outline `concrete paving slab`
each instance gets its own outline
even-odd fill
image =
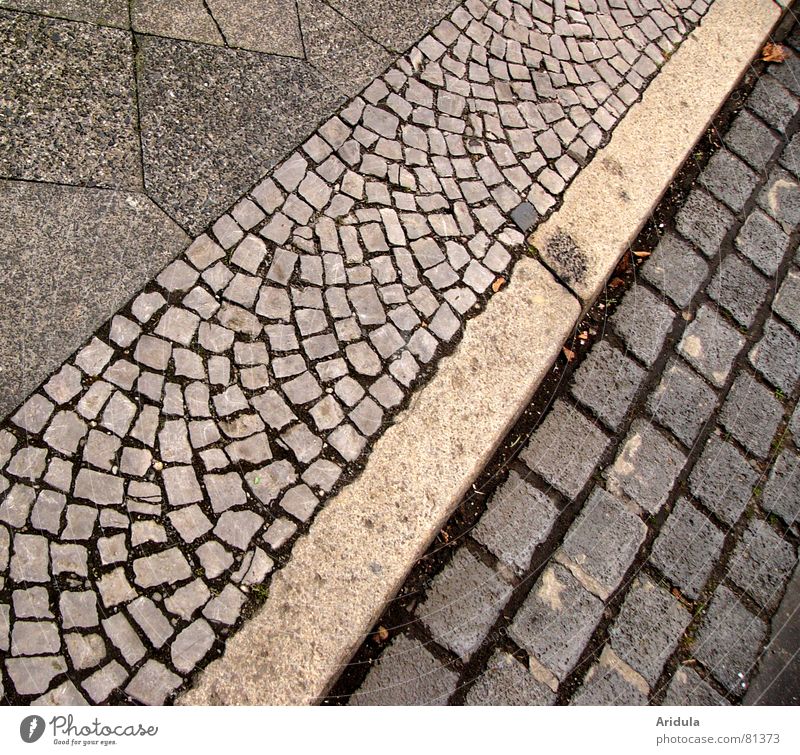
[[[4,126],[0,135],[0,176],[61,183],[141,190],[142,184],[133,71],[131,66],[132,44],[130,34],[121,30],[0,10],[0,79],[4,93]]]
[[[296,2],[292,0],[249,0],[245,4],[238,0],[207,0],[208,8],[219,25],[226,41],[232,47],[302,58],[304,53]]]
[[[210,14],[203,0],[132,0],[130,4],[131,28],[137,32],[200,42],[220,46],[224,45],[224,40],[219,28]]]
[[[72,20],[89,22],[104,26],[108,26],[127,29],[129,25],[128,0],[0,0],[0,7],[37,13],[47,16]]]
[[[400,3],[389,0],[330,0],[329,4],[352,22],[364,33],[368,35],[384,47],[395,52],[404,52],[432,27],[435,23],[458,5],[458,0],[410,0]]]
[[[0,181],[0,204],[5,209],[0,216],[0,329],[4,335],[0,342],[0,415],[5,415],[70,354],[74,343],[86,339],[112,311],[122,305],[139,287],[142,279],[150,278],[189,241],[181,229],[142,194],[14,181]],[[86,253],[96,247],[101,253]]]
[[[162,38],[140,36],[137,57],[145,183],[148,194],[193,235],[199,233],[213,217],[218,216],[296,144],[306,138],[321,119],[345,96],[306,62],[243,51],[204,46]]]

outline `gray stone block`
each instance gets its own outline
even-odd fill
[[[737,321],[745,326],[750,326],[769,292],[769,283],[738,255],[733,254],[725,257],[706,290],[709,296],[730,312]]]
[[[727,524],[733,525],[738,519],[750,499],[753,488],[759,477],[758,473],[735,447],[713,435],[708,441],[702,454],[691,473],[689,483],[692,494]]]
[[[677,502],[653,545],[650,558],[651,562],[689,598],[695,600],[699,597],[705,584],[720,556],[725,534],[716,527],[707,517],[695,509],[686,499],[681,498]]]
[[[711,193],[735,212],[740,212],[754,190],[758,182],[758,178],[748,166],[731,153],[723,149],[714,154],[709,161],[700,178],[700,183],[708,189]]]
[[[786,128],[798,109],[798,99],[782,86],[780,82],[771,76],[763,76],[758,81],[747,101],[748,108],[754,112],[776,130],[783,132]]]
[[[800,273],[794,270],[789,270],[773,302],[772,307],[773,311],[785,320],[800,334]]]
[[[439,662],[419,641],[401,634],[394,639],[384,651],[377,665],[370,671],[362,685],[350,698],[349,705],[386,705],[399,706],[422,705],[444,705],[455,691],[458,680],[458,673]]]
[[[486,668],[474,683],[464,700],[467,705],[495,706],[548,705],[555,703],[555,693],[545,685],[536,679],[526,667],[512,656],[498,649],[488,661]]]
[[[790,450],[783,450],[771,470],[762,495],[761,505],[767,512],[777,515],[788,525],[794,525],[800,517],[800,457]]]
[[[537,661],[561,680],[571,671],[587,644],[603,612],[603,602],[583,588],[568,570],[558,564],[551,564],[546,569],[518,612],[508,631],[510,637],[533,656]]]
[[[735,239],[735,247],[753,262],[760,271],[769,276],[774,276],[789,248],[790,242],[789,237],[776,222],[759,209],[755,209],[746,220]]]
[[[727,587],[721,585],[715,593],[699,628],[695,641],[692,646],[692,653],[725,688],[734,696],[741,697],[746,690],[754,667],[757,662],[767,638],[767,627],[764,621],[750,613]]]
[[[635,580],[615,621],[608,632],[612,647],[618,656],[646,679],[652,688],[661,675],[664,665],[676,648],[692,616],[670,592],[659,586],[644,574]]]
[[[719,252],[722,242],[734,225],[735,219],[732,212],[706,192],[695,188],[691,193],[676,217],[676,228],[686,239],[692,242],[708,257],[715,257]]]
[[[647,407],[653,419],[668,428],[681,442],[691,447],[700,430],[708,419],[717,403],[717,396],[707,383],[689,368],[680,359],[672,359],[665,368],[660,383],[648,398]]]
[[[796,562],[795,551],[791,544],[784,540],[765,522],[755,518],[748,525],[732,556],[729,566],[728,577],[741,589],[750,595],[760,605],[771,611],[776,608]]]
[[[786,234],[791,234],[800,223],[800,183],[788,172],[776,167],[771,173],[768,181],[759,194],[757,201],[761,208],[774,219]]]
[[[748,163],[754,170],[759,172],[763,171],[779,145],[779,140],[765,124],[746,110],[742,110],[731,125],[725,137],[725,145]]]
[[[668,706],[722,706],[731,704],[721,695],[691,667],[679,667],[671,680],[662,704]]]
[[[662,239],[642,269],[643,277],[667,296],[679,307],[683,308],[688,306],[708,274],[708,265],[687,243],[672,233],[668,233]]]
[[[460,547],[451,561],[433,581],[424,600],[417,608],[415,613],[432,634],[435,640],[465,660],[480,646],[511,594],[511,587],[487,566],[480,561],[464,547]]]
[[[794,391],[800,377],[800,339],[788,328],[778,321],[771,318],[765,323],[762,339],[750,350],[749,359],[751,363],[764,378],[786,395],[791,395]]]
[[[613,706],[624,705],[642,706],[647,704],[647,695],[643,685],[634,683],[634,676],[610,653],[605,648],[601,659],[592,666],[587,673],[583,683],[571,701],[571,705]]]
[[[577,410],[562,400],[558,400],[533,435],[529,443],[520,453],[520,457],[527,465],[564,494],[571,497],[577,496],[593,473],[609,443],[608,439],[601,429],[587,419]]]
[[[582,511],[567,533],[556,557],[561,561],[568,561],[586,587],[603,599],[607,599],[620,583],[624,575],[632,563],[646,535],[646,528],[643,522],[614,496],[600,488],[595,488],[586,502]]]
[[[634,362],[605,341],[600,341],[595,345],[587,358],[575,374],[571,387],[572,395],[596,414],[612,430],[619,429],[645,376],[645,371]]]
[[[666,337],[672,327],[675,315],[671,308],[647,289],[639,285],[634,285],[626,294],[621,304],[611,319],[615,329],[629,349],[646,365],[651,366],[660,353]]]
[[[636,420],[633,424],[622,449],[611,467],[604,473],[608,481],[607,486],[610,492],[617,494],[625,494],[648,513],[656,514],[665,503],[686,460],[684,454],[680,451],[649,423],[643,420]]]
[[[720,424],[753,455],[764,459],[770,452],[771,444],[783,416],[783,408],[772,392],[767,389],[748,374],[744,373],[737,377],[722,407],[719,418]]]
[[[559,514],[558,509],[551,498],[529,484],[513,470],[507,480],[495,493],[489,503],[486,511],[472,532],[472,536],[486,547],[503,562],[520,574],[528,568],[535,548],[545,540]]]
[[[722,387],[726,382],[734,360],[745,343],[745,338],[708,306],[703,304],[699,309],[695,318],[687,327],[678,346],[678,352],[716,387]]]

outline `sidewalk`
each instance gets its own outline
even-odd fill
[[[291,661],[259,650],[247,637],[270,638],[262,626],[314,608],[300,598],[287,600],[288,572],[322,544],[336,565],[334,578],[321,570],[296,589],[323,589],[327,601],[348,612],[335,580],[374,587],[372,597],[387,594],[410,553],[431,537],[429,512],[450,506],[433,493],[389,506],[388,477],[376,476],[374,460],[398,437],[399,420],[458,427],[453,397],[481,407],[481,387],[461,378],[431,414],[420,414],[430,387],[459,360],[504,353],[487,326],[499,312],[509,312],[508,337],[537,317],[537,333],[523,333],[539,371],[548,368],[578,318],[581,306],[566,285],[526,252],[525,235],[555,211],[570,182],[591,166],[593,155],[676,54],[699,23],[698,46],[704,17],[721,28],[740,0],[590,3],[580,12],[562,3],[467,0],[441,21],[421,15],[430,33],[346,103],[214,222],[146,285],[140,273],[129,278],[132,297],[31,394],[21,397],[0,430],[0,693],[11,703],[254,702],[252,695],[284,687],[286,699],[309,700],[319,693],[293,688],[297,681],[242,661],[244,644],[269,668]],[[795,338],[785,325],[765,326],[769,285],[741,256],[727,255],[701,314],[687,327],[691,337],[719,339],[707,355],[694,340],[681,348],[691,365],[734,398],[753,389],[773,413],[785,407],[759,381],[780,380],[784,397],[794,398],[794,377],[775,365],[773,341]],[[585,386],[572,392],[611,431],[629,431],[624,412],[656,356],[636,339],[650,318],[619,335],[636,360],[607,344],[585,363]],[[585,574],[585,584],[559,563],[548,572],[555,607],[563,584],[579,599],[586,638],[629,564],[619,562]],[[780,15],[772,0],[758,0],[744,27],[740,12],[725,52],[727,67],[714,91],[725,93]],[[725,344],[744,349],[744,337],[712,310],[717,299],[741,325],[765,329],[749,382],[729,388]],[[374,25],[380,3],[342,4],[390,48],[418,38],[405,17]],[[767,275],[787,275],[787,265],[760,252],[761,232],[776,225],[764,215],[744,226],[742,251]],[[356,489],[354,482],[377,489],[328,540],[319,518]],[[372,525],[376,544],[393,534],[398,542],[364,572],[346,557]],[[717,171],[734,170],[741,195],[719,197],[739,213],[761,185],[742,164],[721,157]],[[637,424],[628,444],[663,443],[676,469],[688,450]],[[581,410],[559,408],[597,441],[597,463],[612,437]],[[617,465],[616,495],[650,487],[632,473],[631,450]],[[529,463],[566,496],[580,492],[556,481],[567,457],[540,462]],[[733,440],[747,447],[747,430],[724,404],[720,421]],[[554,677],[564,679],[583,649],[571,649],[557,667],[544,655],[538,662]],[[419,447],[406,454],[389,451],[410,479],[423,467]],[[643,519],[603,499],[639,539],[645,539]],[[306,656],[317,670],[338,662],[321,641]],[[685,324],[667,304],[652,302],[663,330]],[[782,118],[791,94],[774,104],[767,90],[759,117]],[[494,586],[493,603],[510,598],[512,585],[504,576]],[[793,325],[790,283],[776,315]],[[762,457],[771,442],[763,422],[754,421]],[[603,348],[612,353],[621,373],[604,376]],[[518,643],[536,657],[535,643],[556,636],[549,632]],[[665,496],[639,503],[654,514],[665,504]],[[738,510],[717,512],[718,524],[738,521]],[[750,284],[761,297],[728,298]],[[391,533],[382,530],[384,513],[399,516]],[[752,538],[778,537],[769,521]],[[329,17],[330,6],[319,3],[312,20]],[[739,220],[720,208],[726,232]],[[142,45],[184,45],[160,41],[156,30]],[[475,467],[490,449],[463,456]],[[23,14],[26,22],[51,28],[42,17]],[[709,191],[720,193],[720,179],[709,174]],[[505,415],[495,418],[494,435],[507,426]],[[381,607],[358,605],[367,616]]]

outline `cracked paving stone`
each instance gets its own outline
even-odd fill
[[[176,669],[182,673],[189,674],[205,658],[212,648],[216,638],[215,634],[208,622],[203,619],[198,619],[180,632],[172,643],[170,650],[172,662]]]
[[[189,578],[192,573],[190,565],[181,551],[177,548],[171,548],[154,555],[137,559],[132,564],[136,584],[145,588],[153,587],[167,583],[172,584]]]
[[[125,688],[126,693],[134,699],[146,705],[162,705],[171,694],[183,683],[181,678],[166,668],[162,663],[149,659]]]

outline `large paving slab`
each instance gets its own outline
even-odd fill
[[[108,309],[118,308],[187,243],[186,234],[145,196],[128,192],[76,187],[59,187],[42,183],[0,180],[0,290],[0,333],[0,415],[4,416],[71,353],[74,342],[86,339],[102,322]],[[98,247],[103,253],[92,253]]]
[[[0,176],[65,184],[113,187],[132,190],[141,189],[142,183],[133,70],[130,62],[134,51],[131,35],[123,30],[98,27],[23,13],[0,11],[0,77],[4,90],[4,127],[0,133]]]
[[[253,185],[259,177],[313,130],[313,126],[344,100],[344,93],[304,60],[195,44],[159,37],[139,37],[136,59],[145,186],[150,196],[194,236],[203,229],[211,217],[216,216]]]

